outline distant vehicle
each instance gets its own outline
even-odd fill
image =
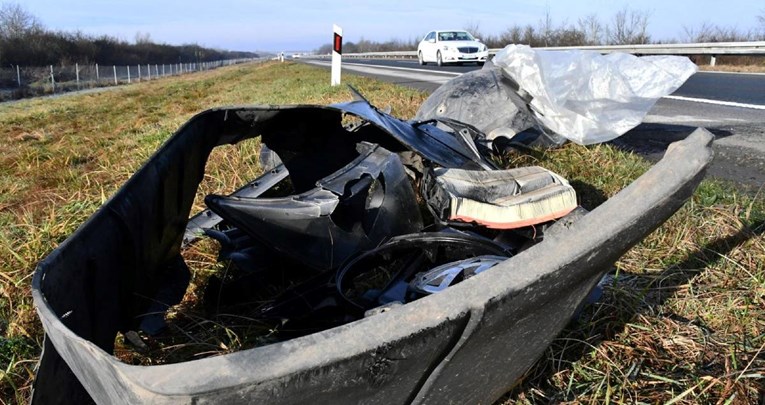
[[[418,59],[421,66],[434,61],[439,66],[449,63],[454,63],[475,62],[481,66],[488,58],[488,48],[482,43],[468,32],[463,30],[447,30],[445,31],[432,31],[428,33],[418,45]]]

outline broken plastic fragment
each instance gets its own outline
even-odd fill
[[[493,267],[507,259],[507,257],[490,255],[485,255],[450,263],[444,264],[426,272],[417,274],[413,280],[409,284],[411,289],[417,293],[426,294],[430,294],[439,292],[452,285],[469,278]]]
[[[441,265],[465,259],[489,255],[506,258],[512,255],[508,248],[494,241],[469,232],[463,232],[450,228],[437,232],[427,232],[398,236],[377,248],[370,250],[350,259],[336,274],[337,293],[351,309],[362,311],[397,301],[408,302],[419,297],[419,295],[412,296],[407,285],[415,274],[426,272]]]
[[[282,198],[246,198],[209,196],[204,200],[210,209],[241,230],[282,254],[288,255],[316,270],[326,270],[338,267],[352,254],[378,245],[387,237],[419,231],[423,226],[414,193],[403,166],[398,156],[377,145],[361,142],[358,147],[360,156],[340,170],[317,182],[316,187],[301,194]]]
[[[564,178],[544,168],[534,166],[506,170],[488,171],[474,171],[440,168],[426,172],[423,188],[423,195],[435,216],[446,223],[452,224],[477,223],[489,228],[500,229],[511,229],[538,224],[562,217],[577,207],[576,192]]]

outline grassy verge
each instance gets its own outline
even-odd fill
[[[744,73],[765,73],[765,65],[728,65],[722,64],[714,66],[706,65],[700,65],[699,69],[703,71],[723,72]]]
[[[598,402],[753,403],[763,390],[765,367],[765,239],[762,235],[765,210],[762,197],[753,199],[717,183],[705,182],[688,205],[616,264],[616,274],[600,303],[591,307],[556,340],[539,363],[505,400],[509,402],[532,403],[567,401]],[[344,88],[330,88],[327,71],[302,65],[273,63],[262,65],[242,65],[186,76],[133,85],[107,92],[64,97],[56,100],[29,100],[0,107],[0,319],[0,402],[23,402],[29,396],[33,367],[41,347],[42,331],[31,302],[30,283],[35,264],[67,236],[109,197],[179,126],[197,112],[216,106],[235,104],[322,104],[348,100],[352,95]],[[593,208],[643,173],[649,165],[638,157],[604,145],[589,147],[570,145],[558,150],[507,159],[507,165],[539,163],[570,178],[586,207]],[[216,152],[208,166],[209,177],[200,188],[200,194],[229,191],[258,173],[256,162],[257,144],[232,146]],[[344,77],[380,108],[390,105],[395,116],[411,117],[425,97],[422,93],[351,75]],[[199,278],[214,258],[202,249],[187,256]]]

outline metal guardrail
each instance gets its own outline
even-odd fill
[[[603,53],[622,52],[643,55],[707,55],[712,57],[712,66],[716,56],[728,55],[743,56],[765,56],[765,41],[757,41],[753,42],[730,42],[708,43],[664,44],[620,45],[592,46],[552,47],[541,47],[536,49],[549,50],[591,50]],[[395,51],[387,52],[345,53],[342,57],[353,58],[417,58],[417,51]],[[502,49],[489,49],[490,54],[495,54]]]
[[[617,45],[605,46],[556,47],[542,48],[539,49],[554,50],[570,50],[574,49],[598,51],[602,53],[623,52],[635,54],[650,55],[709,55],[718,56],[722,55],[753,56],[765,56],[765,41],[758,41],[756,42],[730,42],[708,43],[672,44]]]

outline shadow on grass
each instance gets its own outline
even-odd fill
[[[608,197],[603,191],[589,184],[579,180],[572,180],[568,183],[575,189],[579,204],[590,212],[606,201]]]
[[[577,400],[577,392],[566,392],[551,384],[554,375],[563,370],[571,368],[571,364],[584,359],[596,347],[605,341],[614,339],[625,330],[626,325],[638,314],[656,314],[664,303],[694,278],[703,273],[726,255],[749,240],[765,233],[765,221],[760,220],[743,226],[738,232],[729,236],[715,239],[701,248],[688,254],[684,260],[668,267],[658,274],[628,274],[622,273],[619,277],[630,278],[630,287],[624,286],[619,288],[632,288],[635,293],[634,302],[629,302],[630,298],[624,299],[611,297],[614,302],[610,302],[606,299],[585,309],[578,319],[572,321],[561,333],[544,355],[529,371],[516,387],[496,403],[498,404],[519,399],[519,394],[524,393],[524,399],[536,404],[540,401],[552,403]],[[677,323],[692,324],[705,330],[711,332],[699,319],[691,320],[672,314],[664,315]]]

